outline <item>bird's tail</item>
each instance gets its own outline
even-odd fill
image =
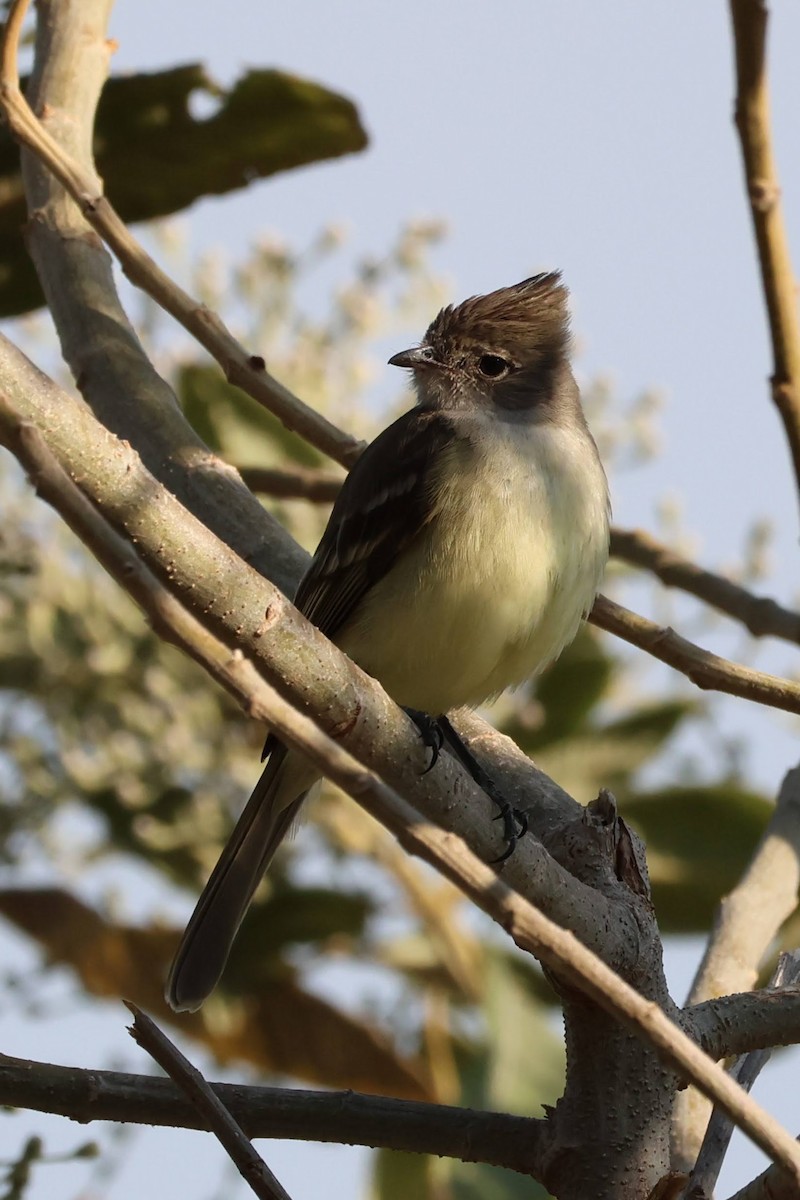
[[[291,827],[315,776],[314,770],[280,744],[276,744],[258,782],[241,815],[199,899],[185,931],[169,972],[165,990],[166,1000],[175,1011],[196,1011],[219,981],[236,934],[252,897],[278,846]]]

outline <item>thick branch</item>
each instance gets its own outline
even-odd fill
[[[793,713],[800,713],[800,684],[748,668],[707,651],[679,635],[670,628],[663,627],[601,595],[597,599],[588,619],[597,626],[629,642],[682,673],[701,689],[718,691]]]
[[[720,1002],[717,998],[751,989],[756,980],[760,964],[782,924],[795,911],[800,883],[800,768],[794,768],[784,778],[773,815],[738,885],[720,904],[708,944],[689,997],[689,1003],[697,1006],[708,1000]],[[709,1107],[704,1099],[689,1091],[679,1097],[675,1112],[673,1144],[677,1167],[689,1170],[694,1163],[709,1116]]]
[[[756,241],[773,351],[772,396],[782,420],[793,463],[796,482],[800,491],[800,327],[797,308],[797,287],[792,267],[788,240],[780,202],[780,190],[772,140],[766,61],[767,6],[764,0],[731,0],[730,5],[734,42],[737,84],[735,119],[741,145],[746,187]]]
[[[755,637],[772,636],[800,645],[800,613],[785,608],[770,598],[758,596],[728,578],[702,568],[641,530],[629,530],[613,527],[611,535],[611,555],[621,560],[650,571],[668,586],[692,595],[738,621]]]
[[[124,540],[132,542],[147,566],[215,639],[246,654],[277,690],[305,710],[322,713],[324,726],[357,757],[373,768],[444,826],[466,832],[472,849],[487,862],[497,858],[502,848],[502,833],[489,821],[475,821],[475,813],[487,810],[486,797],[447,755],[431,775],[420,776],[425,753],[413,726],[375,682],[361,672],[296,611],[279,591],[241,562],[146,472],[134,452],[97,426],[84,444],[69,449],[69,471],[82,479],[85,491]],[[623,911],[559,867],[538,842],[528,838],[504,869],[509,882],[543,906],[555,920],[577,931],[586,944],[608,954],[608,960],[622,966],[637,944],[637,935]],[[69,422],[71,400],[0,339],[0,363],[6,362],[5,379],[16,365],[28,385],[5,394],[4,438],[44,489],[46,448],[20,416],[21,403],[32,426],[37,415],[57,413],[59,422]],[[529,763],[526,776],[509,782],[510,798],[530,804],[535,795],[538,812],[530,817],[534,827],[541,818],[543,832],[551,826],[554,807],[572,820],[581,810]],[[48,499],[67,514],[58,486],[48,492]],[[128,562],[113,572],[125,587],[131,568]],[[89,534],[93,550],[99,540]]]
[[[250,1137],[293,1139],[368,1146],[440,1155],[472,1162],[485,1162],[530,1174],[546,1122],[511,1115],[369,1096],[353,1092],[328,1092],[214,1083],[210,1086]],[[148,1076],[39,1063],[0,1055],[0,1104],[56,1114],[84,1123],[97,1120],[203,1130],[208,1125],[170,1080]]]
[[[800,1044],[800,987],[768,988],[722,996],[691,1006],[683,1011],[701,1046],[715,1060],[741,1055],[754,1050]]]
[[[258,705],[278,734],[313,760],[334,780],[343,783],[359,800],[369,796],[368,806],[416,852],[424,855],[478,904],[498,920],[520,946],[531,951],[562,980],[579,989],[603,1009],[651,1041],[674,1067],[700,1086],[769,1153],[794,1170],[800,1184],[800,1153],[785,1133],[726,1077],[657,1005],[643,997],[573,936],[515,893],[459,841],[421,823],[417,814],[371,773],[363,771],[342,748],[331,742],[310,719],[295,711],[257,676],[250,676],[251,706]],[[593,944],[604,931],[596,922],[605,898],[563,871],[549,856],[540,844],[526,838],[510,865],[513,870],[518,857],[534,855],[533,890],[537,903],[560,915],[564,924],[574,927],[576,897],[590,906],[592,920],[586,920],[586,941]],[[76,489],[65,476],[59,481],[57,465],[47,461],[48,449],[28,426],[20,426],[7,406],[0,410],[0,427],[18,451],[25,455],[54,500],[69,510],[73,525],[81,525],[80,504],[73,495]],[[224,669],[228,684],[246,685],[249,665],[236,654]],[[162,621],[169,621],[173,608],[180,608],[169,595],[156,608]],[[138,599],[146,598],[147,581],[140,571]],[[287,692],[296,704],[298,683],[287,683]],[[191,616],[180,632],[186,637],[196,620]],[[601,935],[597,948],[608,954],[607,938]],[[88,505],[83,519],[94,527],[92,510]],[[114,544],[106,540],[103,552],[111,558]],[[161,593],[163,589],[154,578],[150,589]],[[617,921],[628,915],[615,905]],[[201,647],[194,645],[195,657],[202,658]]]
[[[713,1195],[734,1128],[727,1115],[715,1109],[709,1122],[697,1160],[692,1171],[685,1194],[692,1199]],[[770,1059],[772,1048],[771,1044],[740,1054],[730,1067],[730,1075],[749,1093],[756,1080]],[[768,986],[767,995],[792,989],[794,999],[800,995],[797,985],[800,978],[800,956],[795,952],[782,954]],[[725,1020],[730,1022],[738,1029],[741,1015],[749,1025],[747,1015],[735,1012],[725,1014]]]
[[[697,1004],[707,999],[750,989],[756,980],[760,964],[782,924],[796,910],[800,873],[800,768],[793,768],[784,778],[773,815],[738,885],[720,904],[709,945],[692,989],[690,1003]]]
[[[797,1185],[784,1171],[773,1165],[730,1197],[729,1200],[797,1200],[798,1194]]]

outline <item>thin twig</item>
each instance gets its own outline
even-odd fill
[[[711,1200],[730,1141],[734,1127],[727,1115],[715,1108],[709,1122],[697,1160],[689,1178],[685,1193],[686,1200]],[[771,1047],[765,1047],[741,1055],[731,1066],[729,1073],[748,1094],[771,1055]],[[800,976],[800,959],[796,952],[781,955],[776,969],[767,989],[772,991],[783,988],[795,988]]]
[[[148,1015],[132,1003],[125,1001],[135,1019],[129,1031],[134,1040],[154,1059],[178,1086],[205,1120],[255,1195],[261,1200],[291,1200],[288,1194],[258,1154],[241,1128],[197,1068],[192,1065]]]
[[[238,467],[239,473],[243,480],[252,491],[281,499],[302,499],[319,504],[332,503],[340,491],[343,480],[341,476],[328,471],[316,470],[312,468],[295,467],[290,469],[251,467]]]
[[[682,556],[644,531],[613,527],[611,534],[611,553],[613,557],[651,572],[668,586],[690,594],[738,621],[755,637],[771,636],[800,645],[800,613],[786,608],[769,598],[758,596],[728,578],[705,569]]]
[[[707,651],[679,635],[672,628],[663,627],[601,595],[597,599],[588,619],[592,623],[634,645],[688,677],[696,686],[704,690],[714,690],[794,713],[800,713],[800,684],[748,668]]]
[[[16,420],[16,447],[40,486],[79,532],[82,521],[88,524],[83,533],[93,546],[102,538],[102,555],[111,570],[118,544],[124,548],[124,560],[116,564],[115,576],[127,579],[130,592],[177,644],[182,646],[277,733],[383,822],[410,852],[420,855],[454,883],[507,931],[516,943],[641,1036],[652,1042],[674,1068],[711,1097],[770,1157],[783,1163],[800,1184],[800,1150],[777,1122],[745,1095],[659,1007],[641,996],[573,935],[550,919],[498,878],[495,870],[480,860],[459,837],[423,820],[417,811],[318,727],[315,722],[283,699],[239,652],[230,653],[142,564],[136,565],[131,547],[104,525],[103,519],[58,465],[32,426],[20,423],[6,404],[0,410],[7,429]]]
[[[792,459],[797,487],[800,492],[800,325],[798,321],[797,290],[780,200],[781,194],[772,140],[766,64],[767,4],[762,0],[730,0],[737,82],[735,121],[740,139],[746,186],[756,241],[773,351],[772,397],[782,419]]]
[[[227,379],[273,412],[284,425],[345,466],[355,461],[363,444],[342,431],[270,375],[262,358],[245,350],[217,315],[198,302],[168,277],[132,235],[104,195],[98,191],[96,180],[52,138],[20,92],[17,61],[20,31],[29,0],[14,0],[9,11],[0,59],[0,100],[13,136],[23,143],[47,166],[77,204],[86,220],[112,249],[128,278],[180,322],[219,363]]]

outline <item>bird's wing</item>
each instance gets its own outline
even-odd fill
[[[403,551],[435,515],[437,508],[435,463],[456,434],[450,420],[442,414],[411,409],[380,434],[362,453],[343,483],[322,538],[294,597],[295,606],[329,638],[334,638],[372,586],[386,574]],[[269,757],[279,740],[271,733],[267,737],[262,753],[262,761]]]
[[[437,513],[435,464],[454,435],[453,426],[445,414],[414,409],[402,416],[369,445],[350,472],[335,503],[330,520],[311,563],[298,588],[294,603],[326,636],[334,638],[373,585],[388,573],[396,560]]]

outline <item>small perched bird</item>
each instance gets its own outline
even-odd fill
[[[475,706],[536,674],[556,657],[574,637],[597,592],[608,553],[609,502],[606,478],[582,411],[578,389],[570,370],[567,291],[551,272],[441,310],[418,347],[394,355],[389,364],[411,369],[418,402],[370,443],[345,480],[320,543],[294,599],[298,608],[364,670],[376,678],[398,704],[435,716],[464,705]],[[268,762],[195,908],[170,971],[165,995],[175,1010],[196,1010],[218,982],[240,923],[263,874],[319,773],[301,757],[270,737]]]

